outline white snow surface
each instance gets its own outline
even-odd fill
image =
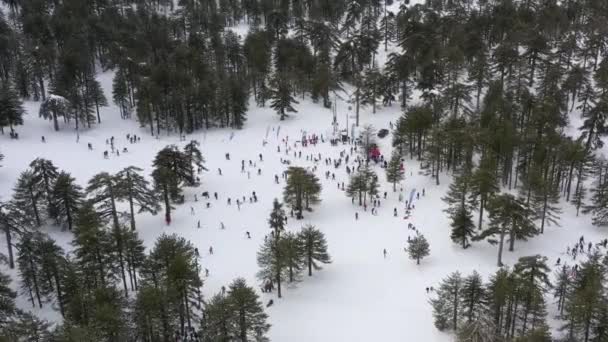
[[[299,98],[298,113],[281,122],[271,108],[258,108],[252,101],[244,130],[217,129],[196,132],[186,138],[200,140],[208,171],[201,174],[202,184],[199,188],[185,188],[186,203],[176,206],[170,227],[166,225],[162,215],[141,214],[136,216],[138,231],[148,248],[161,233],[176,233],[190,240],[202,253],[201,265],[211,272],[204,280],[203,294],[207,299],[237,277],[243,277],[258,290],[264,304],[272,298],[275,305],[265,309],[272,325],[269,336],[272,341],[308,342],[315,341],[453,341],[453,335],[439,332],[434,326],[426,286],[437,286],[440,279],[457,270],[465,274],[477,269],[485,278],[496,271],[497,248],[485,242],[477,242],[465,251],[450,240],[450,228],[443,200],[451,175],[441,173],[441,185],[437,186],[432,178],[419,174],[419,161],[405,159],[406,179],[400,184],[407,199],[412,188],[427,194],[414,201],[415,209],[409,220],[404,219],[404,203],[399,203],[398,195],[386,181],[384,169],[374,166],[381,181],[381,192],[389,192],[375,216],[356,205],[337,187],[337,183],[349,183],[343,164],[339,169],[324,164],[324,157],[338,158],[340,151],[350,152],[350,145],[331,146],[327,139],[333,132],[331,111]],[[130,165],[141,167],[149,178],[155,153],[168,144],[185,145],[176,134],[154,138],[134,120],[122,120],[117,106],[102,108],[102,123],[89,130],[81,130],[78,144],[74,128],[61,124],[61,131],[54,132],[51,122],[38,118],[39,102],[26,102],[25,126],[17,127],[20,140],[11,140],[7,134],[0,136],[0,150],[5,156],[0,173],[0,200],[9,200],[17,178],[33,159],[40,157],[52,160],[57,167],[71,173],[83,187],[92,176],[103,171],[114,173]],[[270,233],[267,221],[274,197],[281,199],[284,182],[280,174],[287,168],[279,159],[289,159],[294,165],[312,168],[316,163],[305,160],[306,154],[323,157],[316,172],[323,185],[320,204],[300,222],[289,217],[288,230],[297,231],[305,224],[313,224],[325,233],[333,262],[296,285],[285,287],[283,299],[276,298],[276,293],[261,293],[255,274],[258,270],[256,254],[266,235]],[[540,254],[548,256],[551,264],[559,257],[565,259],[565,249],[583,235],[586,241],[598,241],[606,236],[606,232],[591,225],[589,216],[575,216],[575,208],[564,203],[559,227],[553,226],[545,229],[545,233],[526,242],[516,241],[514,253],[505,251],[502,261],[511,266],[522,256]],[[404,251],[408,235],[414,235],[406,226],[411,222],[429,239],[432,253],[417,266]],[[371,108],[362,108],[361,125],[372,124],[378,129],[386,128],[402,114],[397,103],[372,115]],[[20,306],[52,321],[60,320],[59,313],[48,304],[42,309],[33,309],[24,296],[17,299]],[[49,225],[43,228],[65,248],[70,249],[71,233]],[[294,143],[303,132],[325,136],[325,143],[306,147]],[[104,141],[115,136],[117,149],[127,147],[129,152],[103,159],[103,151],[111,149]],[[338,118],[340,129],[344,128],[348,104],[338,99]],[[112,72],[98,75],[107,96],[111,95]],[[384,157],[390,159],[391,135],[378,141]],[[136,134],[142,137],[140,143],[130,145],[125,134]],[[201,194],[204,190],[211,194],[209,210]],[[13,285],[17,289],[17,272],[1,267],[13,277]],[[243,196],[248,200],[238,211],[235,201]],[[250,177],[241,171],[241,160],[245,160]],[[253,190],[260,200],[256,203],[248,203]],[[336,181],[324,178],[327,170],[335,174]],[[3,233],[0,239],[0,251],[6,251]],[[283,140],[287,138],[291,152],[286,154]],[[393,207],[398,207],[399,217],[393,217]],[[274,174],[279,174],[280,184],[274,182]],[[268,145],[262,145],[268,129]],[[302,152],[302,158],[295,158],[293,152]],[[257,167],[248,167],[249,159],[256,163]],[[87,150],[87,143],[93,143],[93,151]],[[259,162],[258,153],[263,153],[263,162]],[[220,230],[220,221],[225,224],[226,230]],[[191,215],[189,207],[194,207],[196,215]],[[230,160],[225,160],[224,153],[230,153]],[[213,198],[213,192],[218,192],[219,200]],[[251,232],[251,239],[246,239],[246,231]],[[211,245],[214,255],[206,253]],[[199,201],[194,203],[194,194],[198,194]],[[229,196],[233,205],[225,203]],[[202,228],[195,228],[200,219]],[[552,321],[554,328],[561,323]],[[354,154],[349,164],[353,166]]]

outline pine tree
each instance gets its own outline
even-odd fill
[[[197,140],[192,140],[184,146],[184,156],[189,164],[190,168],[190,172],[189,179],[192,183],[189,185],[193,186],[197,184],[197,178],[195,175],[195,169],[204,169],[204,163],[205,161],[199,148],[200,144]]]
[[[304,266],[304,256],[302,252],[302,248],[300,244],[300,240],[298,239],[297,235],[291,232],[287,232],[282,235],[279,243],[279,247],[287,269],[288,279],[287,279],[289,283],[293,283],[301,281],[301,273]]]
[[[45,205],[48,212],[48,216],[53,219],[57,219],[57,207],[53,199],[53,190],[54,184],[59,174],[56,166],[49,160],[41,158],[37,158],[29,164],[32,171],[35,183],[35,186],[41,194],[41,198],[45,201]]]
[[[41,199],[43,189],[38,186],[37,181],[32,172],[27,170],[20,174],[14,189],[13,201],[17,206],[22,208],[35,219],[36,226],[41,226],[42,221],[41,212],[42,206]]]
[[[58,304],[61,315],[65,317],[65,304],[66,300],[65,296],[65,292],[63,288],[64,276],[69,265],[64,250],[52,239],[46,236],[37,244],[37,250],[39,254],[41,267],[41,272],[45,275],[42,287],[49,298],[54,298]]]
[[[128,322],[126,308],[126,304],[118,289],[111,287],[101,287],[94,290],[89,298],[87,298],[88,317],[82,317],[83,322],[82,326],[92,326],[99,334],[98,340],[116,341],[126,339],[128,335]]]
[[[15,302],[15,298],[17,298],[17,293],[12,289],[11,284],[11,278],[7,275],[0,271],[0,337],[4,337],[5,330],[10,323],[12,319],[18,312],[18,310]]]
[[[121,118],[127,118],[131,117],[132,108],[131,103],[129,96],[129,91],[123,70],[119,69],[116,73],[112,85],[112,97],[115,104],[119,107]]]
[[[101,219],[110,221],[112,229],[112,237],[115,243],[114,251],[118,259],[118,263],[125,293],[128,297],[128,291],[125,272],[124,247],[121,231],[122,227],[119,218],[120,213],[117,208],[117,203],[121,198],[121,192],[119,179],[105,172],[101,172],[90,179],[86,190],[91,196],[91,201],[94,205]]]
[[[451,216],[452,221],[451,223],[452,231],[450,236],[453,242],[462,244],[463,249],[468,248],[469,244],[469,239],[475,237],[475,225],[473,221],[472,214],[468,212],[466,206],[459,206],[456,210]]]
[[[199,274],[200,270],[198,262],[198,250],[187,240],[174,234],[170,235],[163,234],[156,241],[154,246],[151,250],[147,261],[141,271],[141,285],[145,287],[150,285],[160,289],[162,307],[161,315],[163,330],[163,334],[173,334],[177,329],[183,337],[191,328],[198,319],[197,309],[202,303],[199,296],[202,280]],[[175,326],[175,330],[168,329]]]
[[[488,315],[481,315],[477,319],[471,322],[464,323],[459,329],[457,333],[457,342],[492,342],[496,341],[495,332],[496,328],[493,322]]]
[[[303,209],[312,210],[309,205],[319,203],[320,201],[319,195],[321,190],[321,186],[318,178],[312,173],[301,167],[289,167],[287,171],[287,180],[283,195],[284,195],[284,202],[288,204],[292,209],[296,211],[296,215],[297,219],[303,219]]]
[[[207,342],[216,341],[231,341],[233,337],[231,334],[235,328],[232,323],[232,315],[230,303],[230,299],[220,293],[213,296],[205,306],[205,318],[203,322],[203,331],[205,332],[203,336],[203,341]]]
[[[389,70],[385,70],[380,80],[380,95],[382,98],[382,102],[385,107],[392,106],[392,104],[396,99],[397,90],[396,83],[391,74]]]
[[[474,230],[475,226],[473,222],[471,211],[477,203],[475,197],[471,196],[472,192],[472,177],[470,167],[466,165],[456,175],[453,181],[450,185],[448,192],[443,199],[449,206],[445,211],[450,214],[452,231],[451,238],[455,243],[460,243],[465,250],[469,245],[468,240],[475,235]]]
[[[319,270],[321,269],[320,264],[327,264],[332,262],[327,250],[327,243],[323,233],[312,225],[307,225],[298,233],[298,237],[302,251],[304,264],[308,269],[308,275],[312,277],[312,269]]]
[[[276,282],[278,298],[281,298],[281,284],[283,280],[289,276],[284,254],[284,246],[281,242],[281,232],[285,230],[285,214],[281,205],[276,198],[273,202],[273,208],[268,221],[269,225],[272,230],[271,237],[264,242],[257,254],[257,260],[260,270],[257,274],[258,279],[265,281],[271,281]]]
[[[497,335],[508,337],[512,329],[513,318],[515,315],[513,308],[514,303],[518,300],[517,295],[517,284],[516,277],[512,274],[508,268],[500,268],[490,278],[489,282],[486,287],[486,296],[485,300],[488,307],[488,314],[492,317],[493,321],[497,328]]]
[[[94,104],[97,118],[97,123],[101,123],[101,119],[100,112],[99,108],[108,106],[108,102],[103,91],[101,84],[93,76],[88,82],[88,92],[87,96],[90,102]]]
[[[5,232],[5,240],[7,244],[8,260],[9,268],[15,269],[13,249],[14,245],[13,238],[21,236],[27,232],[32,230],[35,225],[35,221],[24,209],[12,202],[5,202],[7,203],[0,202],[0,228]]]
[[[46,293],[44,293],[41,284],[41,280],[42,276],[40,266],[40,257],[38,253],[38,249],[39,241],[41,240],[40,233],[25,233],[17,246],[18,252],[17,257],[17,261],[20,279],[22,294],[27,296],[30,300],[33,308],[35,308],[37,303],[40,309],[42,307],[42,297],[45,297]]]
[[[155,215],[159,209],[158,199],[153,191],[150,187],[149,182],[141,175],[142,169],[134,166],[130,166],[116,173],[117,184],[120,191],[120,198],[127,201],[129,204],[130,224],[131,230],[136,230],[135,217],[135,206],[139,207],[138,213],[149,212]]]
[[[284,280],[289,277],[289,275],[282,247],[279,239],[274,234],[268,238],[261,247],[257,254],[257,262],[260,269],[256,275],[258,279],[264,282],[271,281],[276,284],[278,297],[281,298],[282,294],[281,289],[281,285]]]
[[[601,254],[597,251],[589,255],[589,258],[579,266],[574,278],[570,294],[567,296],[565,304],[565,318],[568,320],[562,328],[566,332],[566,336],[572,340],[578,340],[587,342],[597,340],[601,333],[605,336],[605,328],[599,325],[605,323],[601,318],[605,315],[606,295],[606,290],[604,284],[606,280],[606,273],[605,266],[601,266]]]
[[[421,234],[418,234],[408,242],[408,247],[407,249],[411,260],[416,260],[417,264],[420,264],[420,260],[429,255],[430,253],[430,248],[428,243],[425,237]]]
[[[521,334],[525,334],[529,329],[540,328],[546,326],[546,308],[544,296],[552,286],[548,274],[550,270],[546,263],[547,258],[538,255],[519,258],[513,269],[513,273],[516,277],[519,286],[518,290],[518,294],[522,301],[520,308],[521,313],[519,315],[522,321]]]
[[[571,275],[573,271],[572,268],[565,264],[555,272],[555,281],[553,289],[553,294],[557,301],[557,308],[559,312],[560,317],[563,317],[564,313],[565,303],[566,299],[569,294],[572,283],[571,279]]]
[[[166,298],[163,288],[151,284],[140,287],[137,293],[133,307],[134,328],[134,332],[138,334],[142,339],[151,341],[158,340],[170,340],[175,328],[173,325],[169,326],[168,318],[169,314],[164,302]]]
[[[472,274],[464,278],[461,291],[462,309],[462,317],[466,319],[466,323],[471,323],[481,318],[484,313],[485,305],[484,301],[485,297],[485,288],[480,275],[475,270]]]
[[[576,208],[577,211],[576,214],[578,217],[581,207],[586,208],[585,201],[587,194],[587,189],[582,183],[574,194],[573,197],[572,202]]]
[[[362,173],[358,172],[352,175],[351,175],[349,183],[346,192],[347,196],[353,198],[358,198],[359,205],[363,205],[363,195],[367,190],[366,181]]]
[[[592,221],[593,225],[600,226],[608,226],[608,182],[604,181],[598,183],[595,188],[591,189],[592,194],[590,198],[591,203],[583,208],[583,213],[592,213]]]
[[[262,341],[266,340],[265,335],[271,326],[266,322],[268,317],[264,310],[257,294],[253,288],[248,286],[243,278],[237,278],[230,284],[228,292],[228,304],[231,315],[230,334],[233,340],[244,342],[251,340],[258,341]]]
[[[450,274],[447,278],[443,279],[437,291],[437,297],[430,300],[430,302],[433,308],[433,314],[435,327],[441,331],[448,330],[457,330],[460,317],[461,316],[462,300],[460,296],[463,282],[462,278],[459,272],[455,272]]]
[[[59,131],[58,117],[63,117],[66,121],[71,115],[71,110],[72,106],[70,102],[65,98],[61,96],[53,94],[51,94],[41,103],[39,111],[39,116],[47,120],[53,120],[54,131]]]
[[[378,194],[379,183],[377,176],[367,163],[363,167],[363,168],[352,175],[346,192],[347,196],[353,198],[358,197],[359,205],[366,205],[368,196],[370,197],[370,200]]]
[[[448,138],[447,135],[446,124],[442,125],[437,125],[431,129],[429,135],[425,141],[425,146],[423,158],[427,164],[422,167],[426,169],[426,174],[435,180],[435,185],[439,185],[439,174],[442,167],[442,164],[446,157],[444,148],[445,142]]]
[[[140,270],[144,265],[146,261],[145,248],[143,242],[139,237],[137,231],[122,229],[123,236],[122,237],[125,247],[125,257],[127,265],[127,272],[129,276],[131,288],[133,290],[137,290],[139,286],[138,281],[138,274]]]
[[[376,130],[374,126],[370,124],[364,126],[359,135],[361,146],[361,150],[362,156],[365,160],[369,160],[369,155],[372,147],[376,146]]]
[[[553,341],[549,327],[545,326],[536,327],[532,330],[530,330],[525,334],[521,336],[516,340],[519,342],[551,342]]]
[[[79,185],[75,183],[75,179],[69,173],[62,171],[58,175],[53,188],[53,202],[57,209],[57,215],[58,221],[67,224],[68,230],[72,230],[74,217],[83,199],[82,189]]]
[[[21,101],[15,91],[11,87],[9,82],[5,81],[0,88],[0,129],[3,133],[3,127],[8,126],[12,131],[14,126],[23,125],[23,115],[25,112]]]
[[[489,205],[490,217],[490,225],[472,240],[482,240],[487,238],[490,244],[498,244],[498,259],[497,263],[500,268],[502,265],[502,255],[505,237],[508,237],[509,243],[509,251],[513,251],[515,239],[524,240],[537,234],[537,230],[535,225],[531,218],[531,210],[526,207],[523,203],[515,199],[513,195],[507,194],[502,194],[494,197]]]
[[[471,177],[472,184],[472,191],[471,195],[475,202],[479,204],[479,216],[478,229],[483,229],[482,225],[484,210],[490,197],[498,191],[498,186],[496,176],[496,166],[491,157],[489,156],[484,156],[481,160],[480,164]]]
[[[28,312],[23,312],[19,311],[11,320],[5,321],[6,324],[0,325],[0,339],[8,341],[47,341],[52,339],[50,328],[51,324],[38,318],[34,315]]]
[[[365,106],[370,105],[372,106],[372,113],[375,114],[378,100],[381,90],[382,75],[377,68],[372,68],[365,71],[363,78],[362,85],[363,85],[361,93],[361,104]]]
[[[152,176],[154,180],[157,191],[161,192],[165,206],[165,220],[168,225],[171,221],[171,201],[176,202],[182,202],[181,187],[183,183],[192,184],[194,182],[190,176],[191,164],[189,164],[186,156],[174,145],[170,145],[159,151],[155,158],[153,163],[154,169]]]
[[[273,78],[271,84],[272,88],[270,92],[271,106],[277,113],[280,117],[280,120],[285,120],[289,113],[297,113],[296,109],[292,105],[300,103],[292,96],[293,90],[288,77],[284,74],[277,73]]]
[[[114,261],[112,239],[111,235],[105,228],[100,216],[90,202],[85,202],[79,210],[77,214],[73,231],[75,237],[72,241],[74,261],[79,271],[83,273],[80,286],[84,285],[89,288],[95,288],[107,286],[115,281],[117,276]]]
[[[280,233],[285,229],[286,216],[284,211],[282,208],[282,204],[275,198],[273,202],[273,208],[270,215],[268,222],[269,226],[273,230],[272,232],[275,236],[280,237]]]
[[[393,184],[393,191],[396,192],[396,184],[400,182],[405,178],[404,173],[401,169],[401,155],[395,150],[392,154],[389,162],[386,169],[386,173],[387,181]]]
[[[562,212],[558,205],[560,196],[557,184],[553,179],[553,177],[546,177],[544,180],[539,173],[543,171],[537,173],[534,166],[527,172],[535,174],[528,177],[535,179],[533,181],[532,195],[530,198],[530,205],[536,214],[534,215],[540,219],[539,233],[543,234],[545,225],[558,225],[559,215]]]

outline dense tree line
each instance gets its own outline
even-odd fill
[[[608,269],[606,255],[601,253],[599,248],[590,249],[586,259],[572,265],[560,264],[552,276],[547,259],[538,255],[520,258],[512,268],[504,267],[497,270],[485,283],[477,272],[465,277],[456,271],[443,279],[431,301],[435,325],[438,329],[456,331],[457,341],[554,341],[547,320],[547,307],[551,301],[555,301],[557,308],[556,318],[559,319],[559,333],[565,341],[603,341],[606,337],[606,305],[608,294],[606,290]]]
[[[552,285],[549,279],[550,271],[545,258],[539,256],[521,257],[512,269],[500,268],[485,284],[477,271],[464,278],[458,271],[451,274],[441,282],[431,303],[436,327],[441,330],[452,330],[457,332],[458,341],[491,341],[495,340],[548,341],[552,340],[546,320],[547,316],[545,296],[549,294]]]
[[[297,96],[308,96],[330,108],[332,92],[341,89],[343,81],[355,81],[358,86],[380,83],[379,72],[363,77],[364,68],[373,66],[379,38],[392,39],[394,32],[387,32],[396,25],[394,15],[388,16],[381,2],[363,1],[355,6],[344,0],[325,2],[303,1],[227,1],[218,3],[194,1],[97,1],[84,3],[74,0],[64,0],[51,3],[40,0],[4,1],[8,9],[0,18],[3,52],[0,57],[2,88],[0,102],[17,104],[18,97],[42,101],[40,116],[52,121],[57,131],[61,120],[78,129],[102,122],[98,108],[108,105],[108,96],[117,105],[123,118],[134,116],[155,135],[162,130],[186,132],[213,126],[241,128],[245,122],[250,94],[259,106],[271,105],[283,120],[289,112],[296,112]],[[105,94],[95,75],[108,70],[115,71],[111,94]],[[0,126],[13,126],[21,123],[19,110],[0,111]],[[377,86],[378,93],[364,95],[357,87],[357,109],[361,102],[375,106],[381,87]],[[245,37],[226,27],[247,23],[252,28]],[[384,36],[378,26],[381,15],[384,19]],[[348,41],[341,41],[340,36],[346,36]]]

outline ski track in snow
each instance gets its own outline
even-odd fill
[[[412,189],[426,189],[426,196],[414,201],[415,209],[410,220],[403,220],[404,204],[398,202],[398,195],[386,181],[384,169],[373,166],[381,181],[380,193],[389,192],[375,216],[352,203],[337,186],[337,182],[349,183],[343,164],[339,169],[324,164],[324,157],[338,158],[341,150],[350,150],[350,145],[331,146],[327,140],[333,131],[331,111],[309,101],[299,99],[298,113],[281,122],[271,108],[257,108],[252,101],[244,130],[214,129],[189,135],[185,140],[198,139],[209,170],[201,175],[202,185],[198,188],[184,188],[186,203],[176,206],[170,227],[165,225],[162,215],[141,214],[136,217],[138,230],[147,247],[151,247],[159,235],[176,233],[190,240],[201,252],[201,265],[211,273],[204,281],[203,293],[207,299],[237,277],[243,277],[258,290],[264,304],[273,297],[274,305],[266,309],[272,325],[269,336],[272,341],[452,341],[452,335],[439,332],[433,325],[432,313],[424,287],[437,285],[441,279],[457,269],[465,275],[477,269],[485,278],[496,271],[497,248],[485,242],[476,242],[466,251],[450,240],[448,219],[442,199],[452,176],[442,173],[439,187],[430,177],[419,174],[419,161],[405,159],[406,178],[401,184],[406,199]],[[7,134],[0,136],[0,151],[6,155],[0,173],[0,200],[9,200],[17,176],[37,157],[51,159],[58,168],[70,172],[83,187],[94,174],[104,171],[114,173],[130,165],[141,167],[149,179],[152,160],[159,150],[169,144],[185,145],[177,135],[163,135],[158,139],[150,136],[148,128],[141,128],[135,120],[121,120],[116,106],[102,108],[102,125],[81,132],[78,144],[74,129],[62,124],[60,132],[53,132],[52,123],[38,118],[39,103],[26,102],[25,125],[17,128],[21,139],[12,141]],[[291,159],[293,165],[311,167],[315,164],[306,160],[305,155],[322,155],[316,173],[322,183],[321,203],[301,221],[289,218],[287,230],[295,231],[305,224],[313,224],[325,233],[333,262],[309,277],[304,273],[302,283],[284,288],[284,298],[278,300],[275,294],[261,293],[257,278],[256,253],[269,229],[267,222],[274,198],[281,198],[284,184],[281,174],[286,167],[279,158]],[[547,227],[544,234],[526,242],[516,241],[514,252],[505,251],[503,256],[505,265],[513,265],[520,256],[539,254],[547,256],[551,265],[559,257],[569,262],[563,251],[583,234],[586,241],[598,241],[606,236],[605,232],[591,225],[589,215],[574,216],[576,211],[571,205],[563,205],[560,227]],[[429,239],[431,254],[417,265],[404,252],[408,235],[414,234],[406,228],[410,221]],[[386,128],[401,115],[398,103],[372,114],[370,107],[362,110],[361,125],[369,123],[379,129]],[[325,136],[326,142],[314,146],[293,148],[293,144],[303,132]],[[70,250],[71,234],[56,227],[44,227],[65,249]],[[115,136],[117,149],[127,147],[129,152],[103,159],[103,151],[111,149],[104,142]],[[42,310],[32,309],[38,316],[54,321],[61,319],[48,303]],[[111,96],[112,72],[98,75],[107,96]],[[377,141],[385,158],[390,158],[391,135]],[[338,122],[343,129],[348,104],[338,99]],[[140,143],[128,144],[125,135],[131,133],[142,137]],[[288,136],[292,152],[287,156],[281,140]],[[30,310],[32,305],[21,295],[18,300],[20,307]],[[13,287],[17,288],[17,272],[1,268],[13,277]],[[241,171],[241,160],[245,160],[251,178]],[[248,200],[238,210],[235,201],[243,196]],[[250,204],[249,200],[252,191],[256,192],[259,202]],[[324,178],[327,170],[336,174],[336,181]],[[268,145],[261,146],[269,126]],[[302,151],[302,158],[294,158],[293,151]],[[209,191],[210,200],[202,198],[202,191]],[[0,249],[5,252],[5,240],[0,238]],[[393,207],[398,207],[399,217],[393,217]],[[275,173],[281,178],[278,186],[274,181]],[[257,167],[248,167],[249,159],[256,163]],[[86,149],[89,142],[93,144],[93,152]],[[263,153],[264,162],[259,162],[258,153]],[[383,258],[382,249],[388,250],[387,258]],[[207,254],[210,246],[215,250],[213,255]],[[224,153],[230,153],[230,161],[225,160]],[[219,200],[213,199],[213,192],[218,192]],[[231,207],[226,202],[228,197],[233,198]],[[251,232],[252,239],[246,239],[246,231]],[[226,230],[220,230],[220,221],[225,224]],[[195,207],[195,215],[191,215],[189,207]],[[359,212],[359,221],[354,220],[355,212]],[[194,203],[194,194],[198,194],[199,201]],[[275,136],[280,125],[280,138]],[[202,228],[195,228],[200,219]],[[555,328],[561,323],[552,321]],[[205,208],[207,200],[212,208]],[[44,134],[46,143],[40,141]],[[349,164],[353,166],[354,154]]]

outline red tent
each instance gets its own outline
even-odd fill
[[[378,146],[374,146],[370,148],[369,154],[369,158],[375,160],[379,159],[381,154],[379,149]]]

